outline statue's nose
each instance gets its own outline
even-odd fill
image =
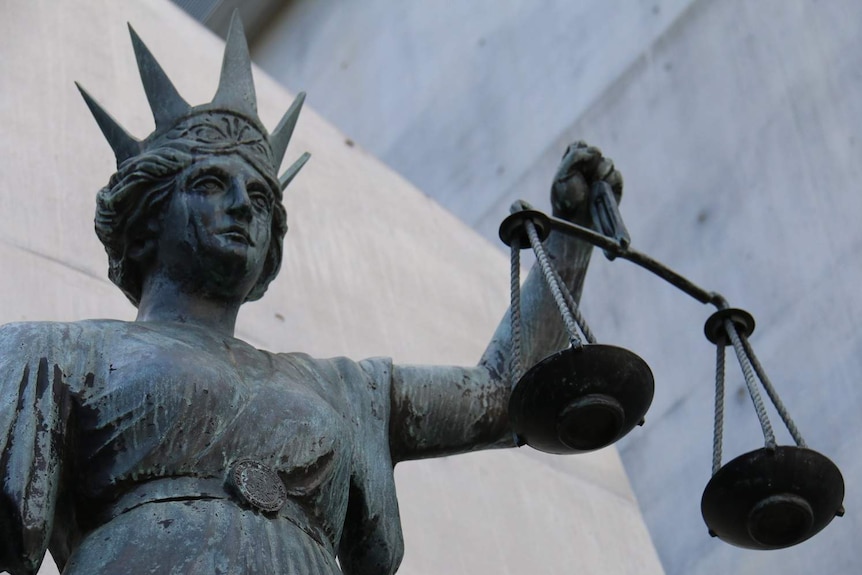
[[[238,178],[233,178],[229,192],[229,204],[226,212],[245,221],[250,221],[252,214],[251,202],[246,185],[243,181]]]

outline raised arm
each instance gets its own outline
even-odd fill
[[[514,437],[509,427],[507,405],[512,386],[511,325],[508,310],[476,367],[396,366],[393,373],[390,443],[394,462],[412,459],[435,457],[489,448],[515,446]],[[567,148],[552,184],[551,201],[554,215],[584,225],[590,226],[588,198],[591,183],[599,179],[610,182],[618,201],[622,191],[622,178],[610,160],[602,157],[600,150],[578,141]],[[559,312],[538,268],[534,265],[522,287],[522,365],[529,367],[548,355],[565,347],[568,339]],[[575,239],[552,233],[545,243],[549,257],[575,298],[579,300],[593,246]]]

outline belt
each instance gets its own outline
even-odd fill
[[[267,517],[284,519],[299,528],[330,553],[334,553],[334,544],[323,529],[310,519],[306,510],[297,502],[287,497],[281,480],[275,472],[259,463],[243,459],[233,465],[226,480],[214,477],[206,478],[184,476],[154,479],[133,487],[104,509],[102,516],[104,523],[148,503],[214,499],[229,500],[243,507],[252,509]],[[279,493],[284,494],[282,498],[277,497]]]

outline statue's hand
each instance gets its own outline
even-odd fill
[[[590,215],[589,204],[590,190],[593,183],[602,179],[610,185],[617,203],[622,198],[623,178],[619,171],[615,169],[613,161],[602,156],[601,150],[582,141],[578,141],[568,146],[557,171],[552,185],[551,200],[554,216],[578,223],[589,221]]]

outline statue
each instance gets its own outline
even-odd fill
[[[211,103],[194,107],[184,101],[141,40],[131,33],[144,88],[155,117],[156,131],[141,142],[131,136],[82,89],[83,97],[116,155],[117,171],[97,196],[96,231],[108,254],[110,278],[139,310],[136,322],[94,320],[71,323],[19,323],[0,327],[0,569],[16,575],[35,574],[48,548],[64,574],[191,573],[392,574],[404,553],[392,470],[397,462],[516,445],[506,410],[511,386],[510,323],[504,319],[476,367],[400,366],[384,358],[355,361],[265,352],[232,337],[241,304],[261,297],[279,269],[287,219],[280,196],[309,157],[303,154],[280,179],[277,172],[303,103],[301,94],[271,134],[258,120],[247,45],[236,15],[229,33],[218,91]],[[609,182],[619,200],[622,177],[597,149],[578,143],[568,148],[551,192],[555,215],[588,224],[587,191],[597,179]],[[564,346],[566,339],[556,307],[537,272],[523,285],[523,361],[528,366]],[[554,234],[546,244],[565,281],[579,296],[592,246]]]

